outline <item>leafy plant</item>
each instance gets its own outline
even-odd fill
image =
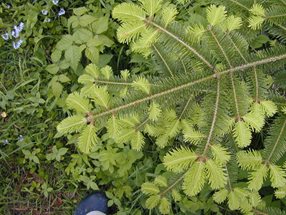
[[[120,76],[115,76],[109,66],[101,68],[90,63],[77,81],[83,85],[80,91],[69,95],[66,102],[68,108],[76,113],[63,120],[57,127],[58,132],[57,136],[66,135],[71,141],[75,142],[84,154],[95,153],[102,137],[112,140],[120,147],[125,146],[137,151],[141,151],[147,156],[146,148],[151,147],[147,144],[156,144],[156,151],[166,154],[160,159],[164,167],[153,182],[142,183],[141,190],[147,197],[144,207],[150,210],[158,207],[161,214],[172,214],[176,209],[171,206],[173,202],[179,205],[182,200],[181,195],[187,198],[192,198],[204,192],[218,204],[226,202],[230,210],[239,210],[245,214],[255,214],[262,210],[269,210],[258,191],[266,185],[265,180],[269,181],[269,186],[275,189],[276,198],[285,198],[286,175],[283,163],[285,159],[286,123],[285,98],[273,99],[271,74],[276,71],[285,71],[285,47],[280,44],[273,44],[273,47],[258,51],[250,48],[250,41],[247,37],[249,31],[259,36],[259,28],[266,22],[262,4],[255,2],[250,10],[253,16],[245,23],[239,13],[233,15],[228,13],[225,6],[211,4],[201,13],[206,13],[200,23],[192,24],[175,19],[179,12],[173,4],[159,0],[141,0],[140,4],[130,3],[123,3],[113,8],[113,17],[121,23],[117,33],[119,41],[130,45],[132,51],[141,54],[147,58],[153,58],[155,63],[161,68],[162,77],[131,76],[127,70],[122,71]],[[255,150],[252,146],[256,133],[266,132],[267,136],[263,141],[263,149]],[[246,177],[238,175],[241,170],[245,171]],[[278,6],[285,8],[281,1]],[[281,35],[272,35],[278,38]],[[158,163],[157,169],[162,164]]]

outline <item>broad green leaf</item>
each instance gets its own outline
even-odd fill
[[[69,117],[60,122],[58,126],[57,127],[57,131],[62,134],[70,133],[75,132],[77,132],[81,130],[86,124],[87,123],[86,118],[80,115],[75,115],[70,117]]]
[[[93,36],[92,32],[84,28],[80,28],[76,30],[73,34],[73,39],[75,43],[79,44],[83,44],[87,42],[88,41],[93,38]]]
[[[85,50],[85,54],[88,59],[93,63],[97,64],[99,60],[99,50],[95,47],[87,47]]]
[[[75,92],[74,92],[67,97],[66,101],[68,108],[73,109],[80,113],[86,113],[90,112],[90,108],[88,99],[82,97],[79,93]]]
[[[61,51],[65,50],[72,46],[73,42],[73,37],[70,35],[64,35],[61,40],[57,43],[56,48],[57,49]]]
[[[190,165],[197,159],[197,155],[190,149],[183,147],[181,148],[175,149],[171,151],[166,155],[164,156],[163,163],[167,170],[172,171],[178,173],[183,171],[189,168]]]
[[[79,8],[74,8],[73,11],[74,14],[78,16],[81,16],[89,11],[88,10],[86,7],[77,7]]]
[[[194,196],[198,194],[202,189],[205,183],[206,177],[205,168],[205,164],[202,162],[194,162],[191,167],[185,175],[183,183],[183,189],[186,195],[190,196]]]
[[[52,91],[54,96],[56,97],[60,97],[62,93],[63,89],[63,85],[57,81],[53,81],[51,84]]]
[[[95,21],[96,19],[95,17],[91,15],[86,14],[82,16],[79,18],[79,25],[83,27],[85,27],[89,25]]]
[[[49,73],[55,75],[59,70],[60,69],[58,65],[56,64],[51,64],[47,66],[46,69]]]
[[[99,138],[97,136],[96,131],[97,131],[94,125],[90,124],[82,131],[82,132],[79,138],[78,145],[79,148],[81,152],[88,154],[91,150],[93,146],[94,147],[97,142],[98,144]]]
[[[61,58],[62,54],[62,51],[57,49],[56,49],[52,52],[51,56],[52,62],[55,63],[59,62]]]
[[[82,49],[80,47],[72,45],[68,48],[67,49],[65,52],[65,57],[66,59],[70,64],[71,67],[75,72],[81,59],[82,54],[81,56]]]
[[[108,29],[108,27],[109,17],[105,16],[104,17],[100,17],[99,19],[95,21],[93,25],[94,31],[97,34],[101,34],[107,31]]]

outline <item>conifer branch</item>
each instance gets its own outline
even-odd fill
[[[153,44],[152,46],[153,48],[156,52],[166,67],[171,76],[173,77],[174,75],[170,67],[167,62],[164,58],[163,56],[157,48],[156,45]]]
[[[168,35],[174,39],[189,50],[203,62],[210,68],[213,68],[213,65],[202,55],[196,50],[176,35],[171,32],[167,29],[154,22],[150,20],[146,19],[145,22],[150,25],[158,29],[162,32]]]
[[[211,143],[211,140],[215,126],[218,112],[220,97],[221,90],[220,89],[220,80],[218,77],[217,84],[217,92],[214,112],[211,126],[207,140],[207,142],[204,149],[202,156],[204,157],[206,155],[207,151],[208,150]]]
[[[219,76],[230,74],[232,72],[244,71],[245,70],[255,66],[257,67],[258,66],[273,62],[279,61],[285,59],[286,59],[286,54],[276,56],[267,58],[238,66],[219,72],[215,74],[204,77],[205,78],[198,79],[182,85],[174,87],[152,95],[147,95],[147,96],[129,103],[121,105],[105,111],[96,113],[94,115],[94,119],[115,113],[121,110],[127,109],[131,107],[136,106],[142,103],[173,93],[190,87],[210,80],[215,79]]]
[[[282,137],[283,139],[282,135],[284,131],[286,128],[286,120],[285,120],[282,126],[278,136],[277,137],[277,138],[273,147],[268,157],[265,162],[268,164],[270,161],[274,153],[274,152],[276,149],[280,140],[281,140]]]

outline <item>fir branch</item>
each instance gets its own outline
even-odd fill
[[[168,35],[174,39],[189,50],[190,51],[196,56],[204,63],[210,68],[212,69],[213,67],[213,65],[202,55],[196,50],[192,47],[186,42],[184,41],[176,35],[171,32],[166,28],[163,27],[151,20],[146,19],[145,21],[147,24],[152,26],[158,29],[162,32],[163,32],[167,35]]]
[[[171,69],[167,62],[167,60],[165,60],[163,56],[158,49],[154,43],[152,46],[153,48],[156,52],[166,67],[168,71],[173,78],[174,74]]]
[[[273,147],[271,151],[268,156],[268,157],[265,162],[268,164],[270,161],[275,151],[278,146],[281,139],[282,138],[284,137],[282,135],[283,133],[286,128],[286,118],[285,121],[284,121],[280,131],[279,130],[279,135],[278,135]]]
[[[176,92],[193,86],[210,80],[215,79],[220,76],[230,74],[228,73],[234,72],[243,71],[250,68],[255,66],[259,66],[270,63],[276,62],[281,60],[286,59],[286,54],[282,54],[282,55],[275,56],[252,62],[231,68],[228,69],[217,73],[212,75],[208,75],[208,76],[198,79],[182,85],[176,86],[170,89],[165,90],[161,92],[151,95],[147,95],[147,96],[134,101],[128,102],[130,103],[120,105],[111,109],[104,111],[95,113],[94,115],[94,119],[98,118],[115,113],[122,110],[127,109],[140,104],[166,95],[171,94]]]

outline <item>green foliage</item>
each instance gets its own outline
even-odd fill
[[[251,45],[246,37],[248,31],[257,32],[265,22],[257,20],[266,15],[264,4],[254,3],[249,11],[253,16],[243,22],[239,14],[232,15],[224,5],[211,5],[206,8],[203,20],[197,24],[182,23],[179,19],[175,22],[177,11],[173,5],[159,1],[141,0],[141,4],[123,3],[115,7],[111,15],[121,23],[116,33],[120,42],[128,43],[132,51],[141,54],[146,58],[156,58],[155,64],[163,63],[169,77],[156,78],[139,75],[135,77],[123,74],[130,74],[124,70],[119,77],[110,73],[104,74],[105,68],[100,69],[91,64],[86,67],[85,73],[78,78],[83,85],[80,96],[83,100],[90,99],[86,104],[91,104],[85,117],[88,123],[91,117],[93,124],[107,130],[106,137],[120,146],[131,143],[131,149],[144,151],[151,146],[147,138],[151,138],[159,149],[163,149],[165,153],[162,160],[166,174],[179,174],[179,178],[172,182],[171,177],[163,182],[144,182],[140,189],[147,197],[145,207],[150,210],[157,208],[161,214],[169,214],[171,201],[181,201],[177,189],[182,190],[187,197],[194,197],[205,191],[216,191],[213,197],[217,203],[223,203],[227,198],[229,209],[251,214],[253,209],[262,207],[260,195],[256,192],[266,185],[266,180],[269,174],[271,187],[281,189],[285,183],[285,172],[278,162],[284,155],[284,120],[266,126],[269,117],[282,118],[275,113],[281,112],[271,95],[270,87],[271,63],[277,62],[275,70],[283,70],[285,65],[282,61],[285,59],[285,47],[278,45],[266,51],[252,52],[248,51]],[[245,147],[252,147],[255,133],[263,132],[265,128],[269,131],[265,141],[266,145],[263,151],[251,150],[245,151]],[[246,172],[245,182],[238,184],[235,171],[241,168]],[[95,92],[101,88],[101,99],[92,99],[91,92]],[[183,67],[172,67],[180,61]],[[279,130],[275,126],[276,133],[271,127],[279,124]],[[92,147],[87,153],[94,151],[96,147]],[[236,156],[237,162],[231,158]],[[188,147],[187,142],[193,143]]]
[[[33,202],[31,210],[34,214],[62,213],[59,208],[74,204],[86,190],[103,190],[109,199],[108,204],[115,214],[283,214],[286,192],[285,152],[286,130],[285,109],[286,105],[284,80],[285,66],[285,1],[241,0],[224,1],[220,0],[186,1],[152,0],[128,1],[60,1],[58,5],[42,0],[31,3],[16,0],[9,10],[3,2],[1,9],[0,30],[3,35],[0,39],[0,61],[3,72],[0,76],[0,121],[4,124],[0,128],[0,157],[3,161],[0,171],[0,191],[3,195],[4,210],[0,207],[0,214],[18,213],[13,200],[24,199]],[[25,27],[18,37],[24,41],[18,49],[12,50],[11,42],[19,40],[13,38],[11,30],[21,21]],[[65,15],[57,14],[60,8],[65,8]],[[38,201],[46,203],[37,207]],[[6,31],[9,39],[5,40]]]

